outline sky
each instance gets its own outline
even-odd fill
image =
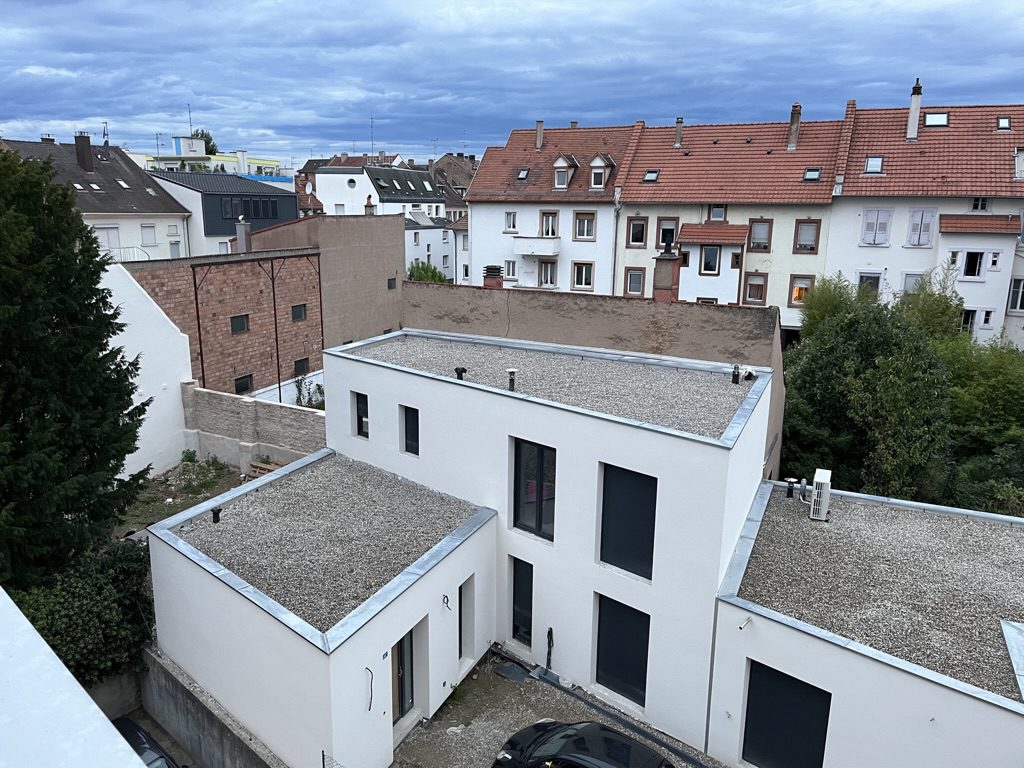
[[[192,127],[210,130],[222,151],[239,149],[299,166],[311,156],[384,150],[422,161],[449,151],[481,154],[488,145],[503,145],[511,129],[532,127],[541,118],[547,127],[633,124],[668,125],[682,115],[688,124],[788,120],[791,103],[801,102],[804,120],[841,118],[848,98],[862,107],[905,105],[915,78],[922,79],[925,105],[1024,103],[1024,19],[1018,0],[990,0],[984,3],[944,0],[855,0],[734,2],[730,0],[560,0],[461,0],[375,0],[364,2],[250,0],[244,3],[114,0],[3,0],[0,30],[0,137],[33,140],[48,132],[64,143],[81,129],[102,140],[103,120],[108,122],[111,143],[151,154],[169,149],[171,136],[188,134],[190,106]]]

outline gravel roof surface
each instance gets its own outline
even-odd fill
[[[342,456],[334,456],[251,494],[224,508],[219,525],[206,518],[181,526],[178,535],[319,630],[328,630],[471,516],[478,509],[475,505],[437,492],[371,466]]]
[[[455,367],[468,368],[466,380],[501,389],[508,389],[508,368],[517,368],[515,391],[551,401],[709,437],[719,437],[729,424],[752,386],[752,381],[741,381],[737,386],[731,383],[730,374],[717,374],[694,370],[581,357],[577,355],[508,348],[495,344],[460,342],[411,336],[404,336],[351,350],[351,354],[456,379]]]
[[[777,489],[771,496],[738,596],[869,646],[1016,701],[1021,698],[999,620],[1024,621],[1024,527],[996,524],[978,519],[868,503],[832,495],[829,523],[809,521],[806,507]]]

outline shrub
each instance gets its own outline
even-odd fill
[[[438,283],[447,283],[447,279],[441,271],[432,265],[419,261],[414,263],[409,267],[408,274],[409,281],[420,281]]]

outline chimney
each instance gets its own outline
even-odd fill
[[[93,158],[91,150],[91,142],[88,132],[80,131],[75,134],[75,141],[76,159],[79,166],[86,172],[94,172]]]
[[[574,128],[572,129],[578,128],[578,121],[571,121],[570,124],[570,128]]]
[[[484,267],[483,287],[488,288],[503,288],[503,267],[496,265],[489,265]]]
[[[428,172],[432,173],[433,171],[434,161],[435,160],[432,159],[428,160]]]
[[[921,104],[922,88],[918,77],[912,89],[911,99],[908,117],[906,136],[907,141],[916,141],[918,137]]]
[[[385,152],[384,150],[380,150],[378,154],[379,161],[383,166],[385,162]]]
[[[55,139],[52,134],[41,134],[41,142],[44,144],[55,145]]]
[[[543,145],[543,132],[544,120],[536,120],[536,131],[535,150],[540,151]]]
[[[237,221],[235,225],[236,235],[236,253],[246,253],[250,251],[251,230],[251,223],[243,221]]]
[[[476,155],[471,153],[468,157],[471,163],[475,163],[476,161]]]
[[[676,118],[675,139],[673,146],[675,148],[680,148],[682,145],[682,137],[684,122],[684,118],[680,116]]]
[[[801,106],[799,102],[795,102],[792,107],[790,119],[787,151],[795,151],[797,147],[801,116]]]
[[[462,158],[464,157],[464,153],[462,152],[458,152],[457,155],[458,158]]]
[[[364,215],[371,216],[375,214],[375,207],[372,202],[372,196],[368,194],[364,208]]]
[[[415,161],[413,158],[409,158],[406,162],[409,168],[415,168]]]

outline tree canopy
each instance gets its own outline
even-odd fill
[[[198,128],[198,129],[193,130],[192,137],[195,138],[201,138],[204,140],[205,148],[205,155],[211,155],[218,154],[219,150],[217,144],[212,135],[207,129]]]
[[[438,283],[448,283],[447,279],[441,271],[432,265],[421,261],[416,261],[409,268],[407,277],[411,281],[420,281]]]
[[[19,587],[32,586],[97,542],[107,539],[149,470],[120,478],[126,456],[133,451],[148,402],[133,403],[138,360],[126,360],[122,349],[110,343],[122,327],[109,292],[99,285],[109,259],[101,255],[94,233],[74,207],[73,193],[67,186],[54,183],[51,163],[20,159],[15,153],[0,152],[0,382],[0,583]]]

